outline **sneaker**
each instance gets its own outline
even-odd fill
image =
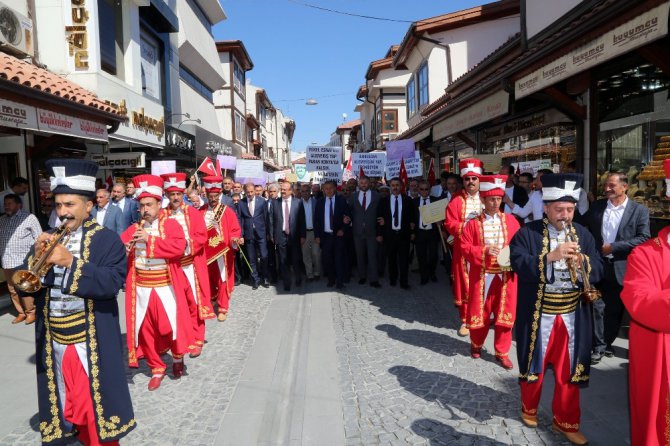
[[[609,358],[613,357],[615,353],[615,350],[613,346],[611,345],[607,345],[604,351],[604,356],[608,357]]]

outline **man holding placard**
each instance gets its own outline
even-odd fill
[[[417,207],[418,214],[417,218],[418,224],[416,229],[415,244],[416,254],[418,261],[421,280],[421,285],[425,285],[430,281],[437,282],[436,272],[438,248],[440,241],[438,224],[425,222],[421,213],[422,208],[438,200],[430,196],[430,186],[429,181],[420,181],[417,188],[419,195],[414,201]]]

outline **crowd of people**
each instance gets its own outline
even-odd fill
[[[630,396],[633,444],[664,444],[670,385],[665,349],[670,288],[670,227],[651,239],[648,209],[627,198],[627,177],[619,172],[609,173],[602,200],[589,200],[582,187],[583,175],[540,170],[535,176],[504,165],[497,173],[488,173],[479,158],[461,159],[458,173],[443,173],[437,186],[423,179],[382,181],[362,175],[345,183],[295,184],[285,181],[264,186],[219,176],[192,177],[176,172],[159,176],[144,174],[106,189],[97,178],[97,164],[86,160],[55,159],[49,161],[53,210],[44,209],[41,219],[22,208],[28,182],[18,178],[3,195],[0,235],[2,267],[17,314],[12,324],[36,322],[38,388],[41,435],[46,444],[75,433],[84,444],[114,444],[136,426],[124,370],[145,360],[151,370],[148,391],[159,389],[167,371],[167,352],[175,379],[184,376],[186,356],[197,359],[205,345],[207,319],[227,320],[233,288],[246,281],[253,290],[274,285],[286,292],[323,279],[328,287],[342,290],[354,281],[373,288],[391,286],[421,294],[428,282],[437,282],[440,264],[447,270],[453,298],[461,323],[457,335],[470,338],[470,356],[477,361],[492,325],[496,361],[506,369],[514,368],[509,356],[515,329],[521,396],[521,421],[530,428],[538,425],[537,413],[545,370],[550,365],[555,373],[552,427],[576,445],[588,442],[580,430],[579,386],[589,381],[590,366],[611,357],[625,310],[630,313]],[[125,288],[126,352],[121,348],[117,296]],[[427,220],[422,208],[444,205],[444,221]],[[670,198],[670,160],[665,166]],[[411,277],[412,264],[416,264],[418,284]],[[43,261],[51,268],[39,269],[36,265]]]

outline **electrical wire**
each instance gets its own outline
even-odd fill
[[[289,2],[310,8],[337,14],[354,17],[373,20],[393,22],[400,23],[414,23],[414,21],[408,20],[403,20],[386,18],[352,13],[344,11],[336,10],[323,7],[300,1],[296,0],[286,0]]]
[[[350,92],[344,92],[346,93],[341,93],[319,96],[315,96],[307,98],[286,99],[276,100],[272,100],[273,104],[275,102],[292,102],[305,101],[309,99],[320,99],[341,96],[347,96],[353,94]]]

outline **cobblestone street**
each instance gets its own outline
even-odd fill
[[[186,359],[188,374],[180,380],[166,379],[158,392],[147,392],[148,370],[145,366],[127,373],[138,426],[122,443],[128,445],[243,445],[257,444],[372,445],[556,445],[565,444],[550,429],[550,385],[545,388],[539,429],[529,429],[520,424],[517,372],[503,370],[488,353],[479,360],[470,359],[467,339],[456,336],[457,321],[448,300],[443,276],[441,282],[405,291],[385,285],[381,290],[355,284],[356,279],[340,294],[325,287],[325,282],[305,284],[294,294],[277,294],[275,288],[254,290],[244,284],[235,291],[230,318],[224,324],[208,320],[208,343],[200,359]],[[8,312],[0,317],[0,335],[10,348],[9,364],[0,374],[12,405],[1,410],[0,445],[38,445],[32,328],[10,325]],[[628,432],[625,370],[621,358],[615,363],[601,364],[593,372],[592,386],[582,394],[583,427],[592,444],[627,444]],[[620,394],[612,396],[608,389],[616,389]],[[492,351],[492,338],[486,344]]]

